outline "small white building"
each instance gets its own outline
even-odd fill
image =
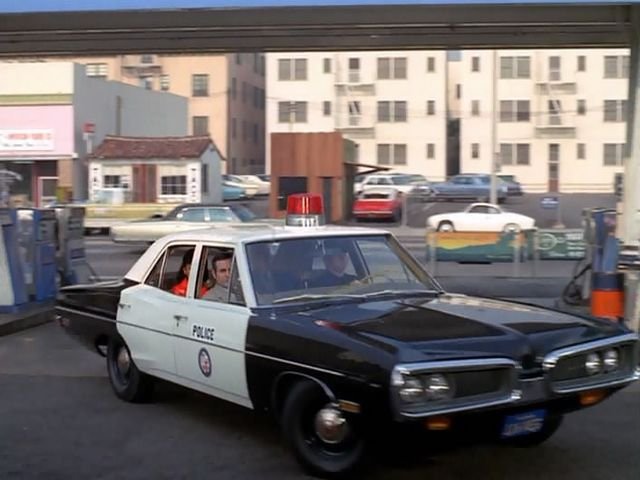
[[[221,163],[223,158],[209,136],[155,137],[129,137],[107,136],[90,157],[89,168],[89,193],[91,201],[98,202],[106,191],[122,191],[125,202],[142,203],[188,203],[207,202],[216,203],[222,201]]]

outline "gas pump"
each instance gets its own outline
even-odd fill
[[[17,219],[15,210],[4,208],[0,208],[0,313],[12,313],[18,310],[21,306],[25,306],[28,301],[28,295],[24,280],[24,275],[20,259],[19,250],[17,240]]]
[[[89,283],[93,273],[87,261],[84,240],[84,221],[85,211],[83,207],[56,207],[55,211],[57,219],[57,265],[62,285],[68,285],[82,283]]]
[[[56,221],[55,212],[51,210],[24,208],[18,208],[17,212],[18,226],[18,242],[23,269],[24,280],[29,296],[37,302],[55,299],[57,291],[57,286],[56,282],[57,272],[55,248],[56,242],[55,235]]]

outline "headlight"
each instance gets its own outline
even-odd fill
[[[431,374],[426,379],[426,394],[428,399],[433,401],[444,400],[448,399],[452,397],[452,388],[444,375],[440,374]]]
[[[585,369],[588,375],[594,375],[600,373],[602,368],[602,363],[600,357],[597,353],[591,353],[586,356],[585,362]]]
[[[610,372],[617,369],[619,365],[619,355],[617,349],[610,349],[605,352],[603,356],[603,363],[605,372]]]
[[[409,377],[404,379],[404,385],[400,388],[398,392],[401,399],[405,402],[410,403],[414,403],[422,401],[425,399],[425,391],[423,386],[421,382],[418,378],[413,378]]]

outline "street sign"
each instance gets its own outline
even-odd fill
[[[546,196],[541,199],[540,202],[541,207],[545,209],[557,209],[559,204],[559,198],[555,196]]]

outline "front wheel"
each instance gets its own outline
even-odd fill
[[[529,434],[507,439],[500,439],[499,442],[504,445],[513,447],[526,448],[538,446],[550,438],[558,430],[562,423],[563,419],[563,415],[555,415],[547,418],[539,431]]]
[[[437,230],[443,232],[451,232],[455,231],[454,225],[451,222],[447,221],[443,221],[438,224]]]
[[[111,338],[108,344],[106,357],[108,373],[111,385],[115,394],[121,399],[129,402],[138,403],[149,401],[153,392],[154,383],[153,378],[139,371],[131,357],[129,349],[121,337]]]
[[[347,415],[331,404],[324,391],[312,381],[303,381],[293,386],[286,399],[282,414],[281,422],[283,434],[299,463],[308,473],[326,478],[342,477],[358,468],[364,459],[365,443],[358,425],[354,418]]]

